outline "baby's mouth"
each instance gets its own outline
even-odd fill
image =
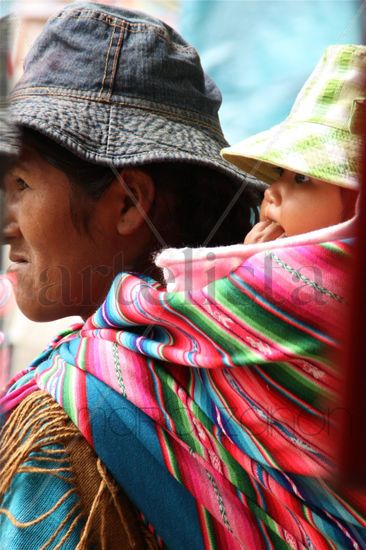
[[[284,238],[289,236],[285,233],[285,232],[284,228],[281,226],[280,225],[279,222],[278,222],[270,217],[269,217],[265,215],[261,220],[261,221],[268,222],[271,224],[275,224],[279,225],[282,228],[283,232],[283,234],[278,238]]]
[[[262,221],[273,223],[278,223],[270,217],[265,215],[262,219]]]

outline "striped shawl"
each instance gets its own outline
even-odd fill
[[[7,414],[27,395],[42,388],[60,404],[124,490],[169,548],[250,550],[291,548],[319,550],[366,547],[366,499],[355,492],[338,493],[332,485],[336,433],[342,411],[338,399],[341,378],[336,364],[347,308],[344,292],[352,251],[351,231],[343,229],[325,238],[321,232],[300,241],[285,239],[250,251],[244,245],[214,251],[204,250],[190,262],[193,285],[185,285],[187,272],[174,271],[174,262],[164,262],[167,252],[156,262],[169,270],[170,284],[181,290],[167,291],[162,284],[124,272],[116,278],[104,303],[88,321],[60,335],[28,369],[13,380],[2,400],[3,414]],[[201,287],[203,259],[207,268],[208,253],[215,260],[206,285]],[[179,278],[172,283],[172,274]]]

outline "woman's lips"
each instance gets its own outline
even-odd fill
[[[10,254],[9,257],[10,262],[11,262],[7,270],[7,272],[11,272],[16,271],[23,268],[29,264],[25,257],[17,254]]]
[[[28,265],[29,263],[30,262],[22,261],[18,261],[16,262],[12,262],[7,269],[7,273],[9,273],[17,271],[22,269]]]
[[[13,263],[28,263],[27,256],[24,254],[18,252],[12,251],[10,251],[9,258],[9,260]]]

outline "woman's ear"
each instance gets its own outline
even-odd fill
[[[123,169],[120,173],[117,181],[121,186],[121,190],[123,194],[117,227],[118,233],[122,236],[127,236],[133,233],[148,219],[149,213],[155,197],[155,185],[153,180],[149,174],[141,169],[130,168],[132,169]]]

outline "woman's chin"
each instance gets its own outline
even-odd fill
[[[15,291],[15,300],[22,314],[30,320],[36,322],[50,322],[67,317],[76,316],[82,316],[81,314],[82,308],[70,306],[65,306],[61,304],[42,304],[37,299],[31,300]]]

